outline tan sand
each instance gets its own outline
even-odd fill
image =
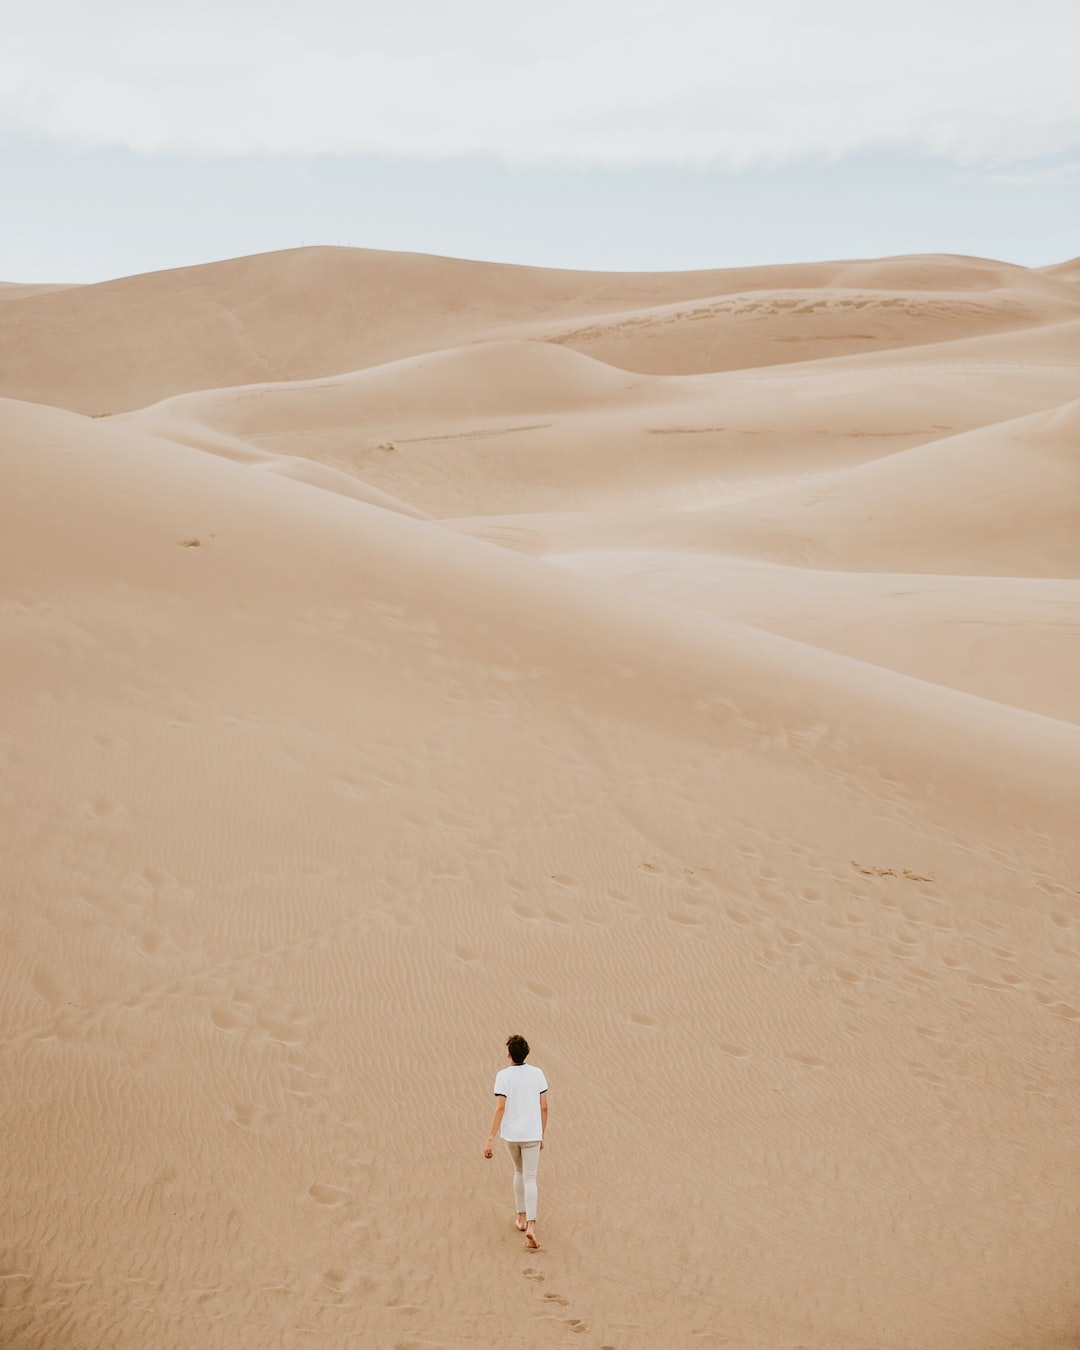
[[[1080,1084],[1080,271],[936,258],[643,277],[575,274],[340,250],[306,250],[86,287],[0,295],[3,688],[0,754],[6,885],[0,911],[0,1060],[4,1085],[5,1220],[0,1269],[0,1343],[5,1350],[540,1347],[867,1350],[1073,1350],[1079,1340]],[[524,1031],[552,1084],[537,1253],[514,1230],[508,1160],[481,1157],[505,1035]]]

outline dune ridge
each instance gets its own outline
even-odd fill
[[[126,411],[183,391],[254,382],[330,375],[470,341],[539,336],[617,356],[616,365],[659,364],[655,373],[691,373],[706,345],[713,355],[703,369],[762,364],[772,339],[776,340],[767,364],[820,355],[821,312],[850,308],[852,301],[829,293],[862,289],[871,305],[898,307],[900,334],[878,324],[874,341],[910,340],[912,317],[925,316],[913,329],[922,341],[995,327],[1023,328],[1080,313],[1080,294],[1068,269],[1036,271],[982,260],[938,257],[653,274],[571,272],[343,248],[305,248],[12,298],[0,313],[0,347],[5,353],[0,395],[57,404],[93,415]],[[702,343],[692,309],[667,313],[664,307],[719,298],[719,316],[734,308],[732,333]],[[768,337],[756,340],[740,322],[739,305],[748,319],[774,318]],[[655,341],[657,324],[674,331],[666,341]],[[599,332],[578,325],[601,317]],[[310,316],[301,326],[291,321],[298,312]],[[86,332],[95,335],[89,350],[81,339]],[[755,358],[741,355],[749,338]],[[950,310],[969,311],[951,323]],[[963,298],[982,292],[982,303]]]
[[[77,288],[0,295],[0,442],[4,479],[0,614],[5,655],[0,792],[11,867],[0,915],[0,1035],[10,1216],[0,1266],[0,1341],[7,1347],[521,1347],[773,1346],[1071,1350],[1080,1331],[1075,1295],[1080,923],[1080,552],[1080,300],[1073,263],[1038,271],[941,256],[644,277],[564,272],[320,248]],[[541,1167],[541,1251],[525,1252],[513,1227],[506,1160],[480,1157],[502,1039],[524,1030],[551,1082],[551,1130]],[[854,314],[870,336],[840,352]]]

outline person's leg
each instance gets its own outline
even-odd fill
[[[537,1172],[541,1149],[539,1141],[521,1144],[520,1151],[526,1224],[525,1231],[527,1244],[532,1248],[538,1245],[535,1238],[535,1225],[537,1217],[538,1199]]]
[[[515,1201],[515,1208],[517,1212],[517,1227],[523,1232],[526,1225],[526,1208],[523,1173],[522,1147],[516,1142],[506,1141],[508,1151],[511,1157],[514,1168],[513,1180]]]

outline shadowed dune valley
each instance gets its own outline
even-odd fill
[[[0,995],[4,1221],[0,1238],[0,1347],[22,1350],[1080,1350],[1080,271],[1076,262],[1040,269],[947,255],[677,273],[575,273],[347,248],[307,248],[88,285],[0,285],[0,621],[2,625]],[[516,1229],[509,1159],[483,1153],[507,1036],[520,1031],[550,1083],[535,1251]]]

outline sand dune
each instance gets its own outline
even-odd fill
[[[0,282],[0,302],[32,298],[31,297],[74,288],[64,285],[36,284]]]
[[[1080,923],[1080,772],[1077,350],[1068,267],[1035,273],[975,259],[903,259],[665,277],[602,277],[320,249],[5,301],[21,346],[0,411],[5,520],[0,539],[0,613],[5,655],[0,788],[10,863],[0,917],[0,1011],[8,1217],[0,1277],[0,1339],[5,1347],[537,1347],[560,1342],[632,1350],[661,1346],[1069,1350],[1080,1331],[1075,1295]],[[551,1082],[551,1127],[541,1169],[541,1251],[527,1254],[512,1224],[507,1164],[480,1157],[503,1038],[522,1029]],[[817,290],[820,308],[776,311],[760,351],[788,335],[796,360],[711,370],[695,348],[686,301]],[[806,359],[816,328],[825,349],[852,291],[905,295],[868,351]],[[588,316],[650,315],[621,334],[621,360],[548,338]],[[679,337],[656,338],[652,319],[666,305]]]
[[[1080,314],[1080,297],[1071,293],[1051,298],[1010,287],[972,299],[969,292],[874,291],[815,288],[789,291],[754,291],[610,315],[584,327],[546,326],[535,329],[536,337],[563,343],[615,365],[659,374],[708,372],[766,366],[903,347],[1042,325],[1051,313],[1064,320]]]
[[[722,272],[644,276],[557,272],[412,255],[323,248],[255,257],[81,287],[59,296],[39,296],[4,307],[0,341],[7,353],[0,395],[59,404],[94,415],[130,409],[184,391],[265,380],[300,379],[346,371],[477,339],[501,338],[509,327],[541,318],[585,316],[712,294],[729,276]]]
[[[190,438],[180,421],[225,433],[263,451],[301,455],[357,477],[442,517],[647,505],[700,507],[758,495],[824,470],[857,464],[1032,412],[1059,407],[1080,392],[1080,321],[1017,333],[935,344],[928,348],[709,376],[660,378],[626,372],[558,347],[527,342],[474,344],[325,380],[271,384],[181,396],[132,415],[134,425]]]
[[[1003,327],[1019,329],[1080,314],[1076,276],[957,258],[898,259],[649,275],[566,272],[362,250],[311,248],[129,278],[12,300],[0,313],[0,347],[7,353],[0,379],[0,396],[57,404],[93,415],[129,410],[180,392],[269,380],[295,380],[334,374],[472,341],[539,338],[562,341],[621,366],[664,373],[695,373],[838,354],[835,330],[856,325],[851,351],[864,351],[868,323],[873,346],[906,345]],[[712,337],[705,343],[692,301],[717,302],[716,314],[704,311]]]
[[[926,444],[845,469],[800,475],[797,484],[771,491],[768,480],[755,482],[752,495],[728,504],[696,510],[639,510],[484,517],[453,522],[459,529],[537,556],[596,547],[690,548],[820,569],[886,570],[1025,577],[1080,577],[1080,536],[1075,527],[1080,505],[1080,477],[1076,453],[1079,401],[1049,413],[1040,413]]]
[[[922,679],[1071,722],[1080,722],[1080,622],[1080,581],[922,574],[823,571],[685,551],[594,549],[550,558],[585,574],[619,581],[638,594],[742,622]]]

